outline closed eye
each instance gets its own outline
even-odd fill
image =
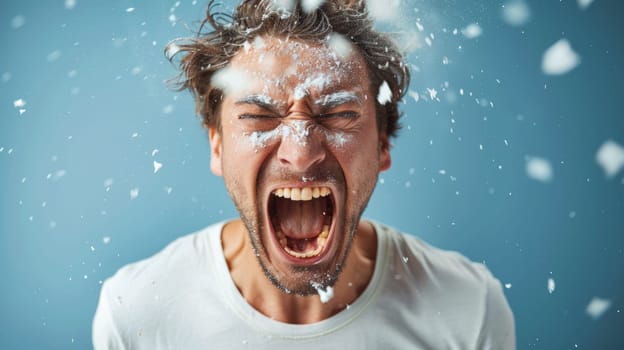
[[[354,111],[341,111],[337,112],[321,114],[317,117],[318,123],[329,129],[347,131],[351,130],[355,125],[359,119],[360,114]]]
[[[322,119],[338,118],[355,119],[359,117],[359,113],[352,111],[340,111],[342,112],[330,113],[320,114],[318,119],[324,120]]]
[[[278,126],[281,121],[280,117],[273,114],[244,113],[239,115],[238,118],[241,122],[243,127],[244,128],[249,131],[267,131],[273,129]]]
[[[277,117],[272,115],[258,114],[242,114],[238,116],[239,121],[240,120],[255,120],[270,119],[274,119],[279,117]]]

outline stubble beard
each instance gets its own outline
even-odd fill
[[[342,255],[334,267],[316,266],[291,266],[292,273],[299,276],[298,281],[283,281],[274,270],[269,267],[268,260],[268,256],[260,238],[263,227],[258,220],[245,214],[239,207],[239,212],[249,235],[253,251],[262,270],[266,278],[278,289],[287,294],[291,294],[301,296],[309,296],[317,294],[318,292],[315,286],[332,287],[335,285],[340,275],[344,268],[346,260],[349,254],[358,224],[359,220],[359,215],[351,219],[348,224],[343,225],[345,229],[341,231],[347,236],[344,247],[340,253]]]
[[[226,187],[235,205],[243,223],[247,230],[254,254],[265,276],[273,285],[284,293],[302,296],[310,296],[319,293],[314,286],[333,287],[344,269],[347,258],[351,250],[358,225],[375,187],[378,177],[374,177],[371,183],[364,184],[363,187],[369,190],[356,196],[353,200],[356,208],[354,213],[347,218],[346,208],[342,208],[343,213],[337,213],[336,224],[335,232],[332,233],[337,236],[341,233],[346,237],[342,249],[337,253],[342,255],[333,267],[325,265],[321,266],[316,265],[308,266],[291,266],[292,273],[299,276],[298,281],[283,281],[275,270],[270,267],[267,251],[262,241],[262,232],[266,233],[265,238],[270,236],[269,230],[264,225],[262,218],[267,217],[261,204],[246,206],[244,198],[252,198],[247,195],[239,195],[238,186],[234,183],[229,186],[226,180]],[[339,217],[345,217],[343,224],[339,226]]]

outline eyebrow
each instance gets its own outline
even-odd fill
[[[338,106],[344,104],[352,103],[362,104],[361,98],[355,93],[350,91],[339,91],[334,93],[323,95],[315,101],[315,104],[325,108],[330,109]]]
[[[257,94],[249,95],[241,98],[235,101],[235,105],[242,105],[249,104],[257,106],[275,113],[278,113],[280,108],[283,104],[275,101],[269,96],[265,95]]]

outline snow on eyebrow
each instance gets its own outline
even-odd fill
[[[576,52],[572,48],[568,40],[564,39],[561,39],[551,46],[544,52],[542,62],[542,70],[545,74],[552,75],[561,75],[567,73],[580,64],[580,58]]]
[[[468,25],[463,29],[462,28],[462,33],[465,37],[469,39],[473,39],[479,37],[482,33],[483,31],[479,24],[475,23],[472,23]]]
[[[319,74],[313,78],[308,77],[304,82],[296,86],[294,92],[294,97],[296,100],[300,100],[309,94],[309,90],[311,87],[315,87],[320,90],[321,90],[327,85],[333,81],[327,74]]]
[[[331,108],[343,104],[355,102],[361,104],[361,100],[356,93],[349,91],[339,91],[334,93],[323,95],[315,101],[315,104],[321,106]]]
[[[234,103],[239,104],[256,104],[266,108],[277,109],[284,106],[285,104],[284,102],[280,102],[276,101],[271,97],[267,95],[261,94],[252,94],[239,99]]]
[[[599,297],[594,297],[589,303],[586,308],[586,312],[592,319],[596,320],[602,316],[611,306],[611,301],[607,299],[597,298]]]
[[[504,21],[508,24],[512,26],[521,26],[527,23],[530,18],[530,10],[528,6],[524,0],[511,0],[504,4],[502,8],[502,16]]]
[[[246,86],[247,78],[243,72],[239,70],[235,69],[231,67],[226,67],[216,72],[213,76],[211,82],[214,86],[220,89],[227,94],[239,92],[243,90]]]
[[[624,148],[617,143],[611,140],[606,140],[603,144],[598,151],[596,155],[596,160],[598,164],[602,167],[607,177],[610,178],[614,177],[624,166]]]
[[[392,96],[392,92],[389,87],[388,83],[384,80],[383,82],[379,88],[377,99],[380,105],[384,105],[389,102],[391,101]]]
[[[533,179],[539,181],[546,183],[551,181],[553,177],[552,168],[549,161],[545,159],[537,157],[527,157],[526,162],[526,171],[528,176]]]

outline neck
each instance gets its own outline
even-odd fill
[[[370,223],[361,222],[356,233],[351,250],[346,260],[345,267],[333,288],[334,297],[323,304],[319,295],[303,296],[287,294],[275,287],[265,276],[255,256],[245,227],[240,220],[226,224],[223,230],[222,239],[224,253],[231,276],[240,293],[252,307],[266,316],[278,321],[295,324],[306,324],[318,322],[328,318],[345,309],[357,299],[363,292],[371,279],[375,264],[377,245],[377,239],[374,229]]]

